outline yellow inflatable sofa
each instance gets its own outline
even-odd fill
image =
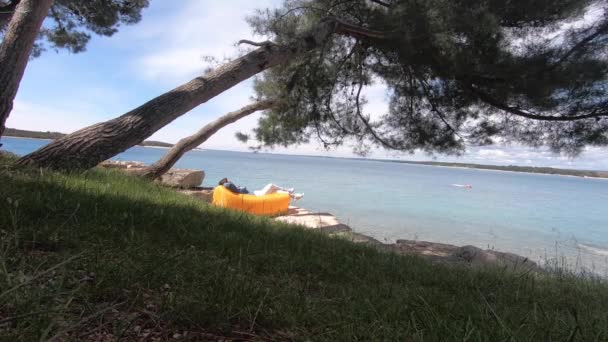
[[[288,211],[290,200],[290,196],[286,193],[277,193],[261,196],[257,196],[250,194],[238,194],[232,192],[223,186],[218,186],[214,189],[212,203],[217,206],[243,211],[254,214],[261,215],[276,215]]]

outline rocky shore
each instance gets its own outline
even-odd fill
[[[505,269],[518,272],[542,272],[541,268],[534,262],[524,257],[515,254],[483,249],[473,246],[459,246],[448,244],[424,241],[404,240],[398,240],[394,243],[383,243],[369,236],[355,232],[348,226],[340,222],[334,215],[324,212],[312,212],[292,205],[284,215],[273,218],[278,221],[297,225],[324,233],[335,237],[347,239],[355,243],[367,244],[384,251],[405,255],[415,255],[434,262],[455,265],[462,265],[475,268],[489,266],[499,266]],[[169,186],[186,195],[194,197],[206,202],[212,202],[213,188],[200,187],[205,175],[202,170],[179,169],[172,169],[157,181],[163,184]],[[140,162],[124,161],[107,161],[100,164],[100,167],[118,169],[135,174],[147,165]]]
[[[424,241],[406,240],[398,240],[394,243],[383,243],[369,236],[354,232],[350,227],[340,222],[336,217],[329,213],[314,213],[302,208],[291,207],[286,215],[274,218],[275,220],[298,225],[334,236],[345,238],[354,242],[371,245],[382,250],[404,255],[416,255],[437,263],[466,265],[472,267],[480,267],[495,265],[518,272],[541,272],[542,270],[536,263],[524,257],[515,254],[483,249],[473,246],[459,246],[448,244]]]

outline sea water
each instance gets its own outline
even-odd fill
[[[197,150],[187,153],[175,167],[205,170],[204,186],[215,186],[221,178],[226,177],[252,190],[261,188],[270,182],[287,187],[293,187],[306,195],[296,205],[318,212],[330,212],[358,232],[370,235],[383,241],[410,239],[475,246],[520,254],[540,262],[557,258],[571,267],[578,268],[585,267],[599,273],[608,273],[608,180],[562,176],[416,165],[388,162],[319,157],[207,150]],[[167,151],[161,148],[134,147],[113,158],[119,160],[131,160],[153,163]],[[46,144],[47,140],[3,138],[3,149],[22,155],[32,151]],[[472,188],[458,187],[453,184],[471,184]]]

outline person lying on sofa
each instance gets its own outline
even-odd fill
[[[286,188],[270,183],[260,190],[253,191],[254,196],[262,196],[274,193],[288,193],[292,199],[298,200],[303,197],[303,194],[295,193],[293,188]],[[218,182],[219,186],[223,186],[229,190],[234,193],[243,194],[252,194],[246,187],[238,186],[225,177]]]

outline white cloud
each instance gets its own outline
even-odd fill
[[[142,68],[141,73],[145,79],[152,80],[169,80],[189,78],[201,72],[202,66],[201,50],[196,48],[185,48],[181,49],[175,49],[160,53],[155,53],[141,57],[137,62]]]
[[[388,112],[388,99],[389,101],[388,90],[386,84],[378,80],[378,81],[370,86],[364,88],[362,92],[363,95],[367,101],[367,103],[364,108],[364,113],[370,116],[371,122],[375,121],[379,119]]]
[[[240,0],[232,1],[208,1],[190,0],[181,2],[178,11],[171,13],[164,13],[136,31],[132,31],[133,36],[146,46],[155,46],[135,61],[135,67],[139,70],[142,77],[149,80],[172,82],[178,80],[184,80],[199,74],[207,65],[203,61],[203,57],[212,56],[221,60],[228,57],[234,57],[238,51],[234,45],[238,40],[252,37],[251,29],[245,21],[245,17],[254,13],[254,9],[270,7],[274,1],[269,0],[257,1]]]

